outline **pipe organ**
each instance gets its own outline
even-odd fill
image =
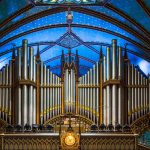
[[[26,124],[32,125],[33,124],[43,124],[48,120],[58,115],[62,115],[70,113],[76,115],[81,115],[91,120],[96,124],[99,125],[103,123],[106,125],[113,124],[114,126],[117,124],[130,124],[138,118],[150,112],[150,75],[146,76],[138,66],[131,64],[129,58],[128,60],[126,49],[123,56],[122,48],[117,46],[117,40],[112,40],[112,46],[106,48],[106,57],[102,53],[102,47],[100,51],[100,60],[94,64],[92,68],[83,76],[79,76],[79,60],[78,51],[76,51],[75,57],[73,57],[70,49],[66,58],[62,51],[61,62],[61,76],[56,75],[51,72],[50,67],[47,67],[40,58],[39,47],[38,47],[36,56],[34,53],[34,49],[28,46],[28,41],[23,39],[22,47],[13,50],[12,60],[0,70],[0,113],[1,119],[9,123],[15,125],[19,124],[24,126]]]

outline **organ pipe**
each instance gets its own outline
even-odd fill
[[[135,119],[149,112],[150,104],[149,100],[150,98],[150,76],[146,77],[140,69],[140,68],[130,64],[130,61],[122,61],[122,50],[120,46],[117,53],[117,40],[112,40],[112,54],[109,47],[106,48],[106,56],[102,56],[102,51],[101,54],[100,61],[95,64],[87,73],[80,77],[78,71],[78,60],[71,57],[71,49],[69,52],[69,60],[62,55],[62,73],[61,78],[51,72],[49,68],[40,60],[39,47],[36,57],[34,55],[34,51],[32,47],[28,47],[28,41],[23,39],[22,48],[17,48],[17,57],[13,51],[13,58],[9,63],[0,70],[0,114],[1,118],[11,124],[20,124],[24,125],[27,123],[32,126],[32,124],[44,124],[47,120],[52,118],[57,115],[61,115],[67,113],[79,114],[88,118],[98,125],[102,123],[106,125],[112,123],[115,127],[116,123],[123,124],[127,123],[124,118],[127,114],[126,105],[128,108],[128,123],[131,124]],[[124,77],[124,72],[127,74]]]
[[[122,107],[122,103],[124,103],[122,97],[122,87],[120,84],[118,87],[118,123],[121,124],[122,124],[123,112],[124,112],[123,108],[125,107]],[[118,54],[119,59],[118,62],[118,79],[121,80],[122,80],[122,50],[120,46],[118,50],[119,51]]]
[[[28,95],[27,85],[23,85],[23,97],[22,106],[23,110],[22,113],[22,125],[25,125],[27,122],[28,110],[27,112],[28,107],[27,103],[28,99],[27,95]],[[28,59],[28,42],[27,40],[23,40],[23,57],[24,55],[23,60],[23,79],[26,80],[27,80],[27,76],[28,72],[27,69],[28,71],[28,66],[27,68],[28,62],[27,63]]]
[[[110,86],[109,85],[107,86],[106,87],[107,99],[106,97],[107,101],[107,125],[111,123],[111,98],[110,93],[111,95],[110,90]],[[106,78],[108,82],[110,79],[110,47],[107,47],[106,52],[106,62],[107,70],[106,68],[107,72],[107,78]]]
[[[107,104],[106,100],[107,102],[106,95],[106,88],[103,88],[103,104],[104,102],[103,111],[103,122],[106,126],[107,122],[107,119],[106,121],[107,115]],[[104,55],[103,60],[103,82],[106,82],[106,58]],[[94,93],[94,95],[95,95],[95,94]]]
[[[115,125],[116,125],[117,121],[117,86],[116,85],[112,85],[112,124]],[[116,69],[117,68],[116,63],[116,56],[117,42],[118,41],[114,40],[112,42],[112,79],[116,79],[117,78]]]
[[[33,86],[31,86],[33,85],[29,86],[29,115],[28,113],[29,117],[28,116],[29,120],[28,123],[29,121],[29,125],[32,125],[33,121],[32,122],[32,117],[29,116],[32,114],[33,110],[33,98],[34,100],[33,95]],[[34,52],[32,47],[30,47],[29,50],[29,79],[32,80],[33,80],[33,56]]]

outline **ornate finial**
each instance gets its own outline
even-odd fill
[[[39,44],[37,48],[36,60],[39,61],[41,60],[40,55]]]
[[[61,61],[64,62],[64,50],[62,50]]]

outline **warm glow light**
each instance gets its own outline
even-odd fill
[[[68,135],[65,139],[65,141],[66,145],[71,146],[75,144],[75,139],[72,135]]]

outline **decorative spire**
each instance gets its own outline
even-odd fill
[[[12,53],[12,59],[15,59],[16,54],[15,53],[15,48],[13,46]]]
[[[100,52],[100,61],[104,60],[103,59],[102,47],[101,45]]]
[[[69,65],[71,62],[71,49],[68,50],[69,58]]]
[[[37,50],[36,59],[37,61],[41,61],[40,54],[39,46],[38,44]]]
[[[128,60],[127,50],[126,46],[127,48],[128,43],[126,43],[125,46],[124,59],[127,60]]]
[[[78,62],[79,62],[78,50],[76,50],[76,56],[75,61]]]
[[[12,59],[15,59],[16,54],[15,53],[15,46],[16,46],[13,42],[12,44],[13,48],[12,49]]]

